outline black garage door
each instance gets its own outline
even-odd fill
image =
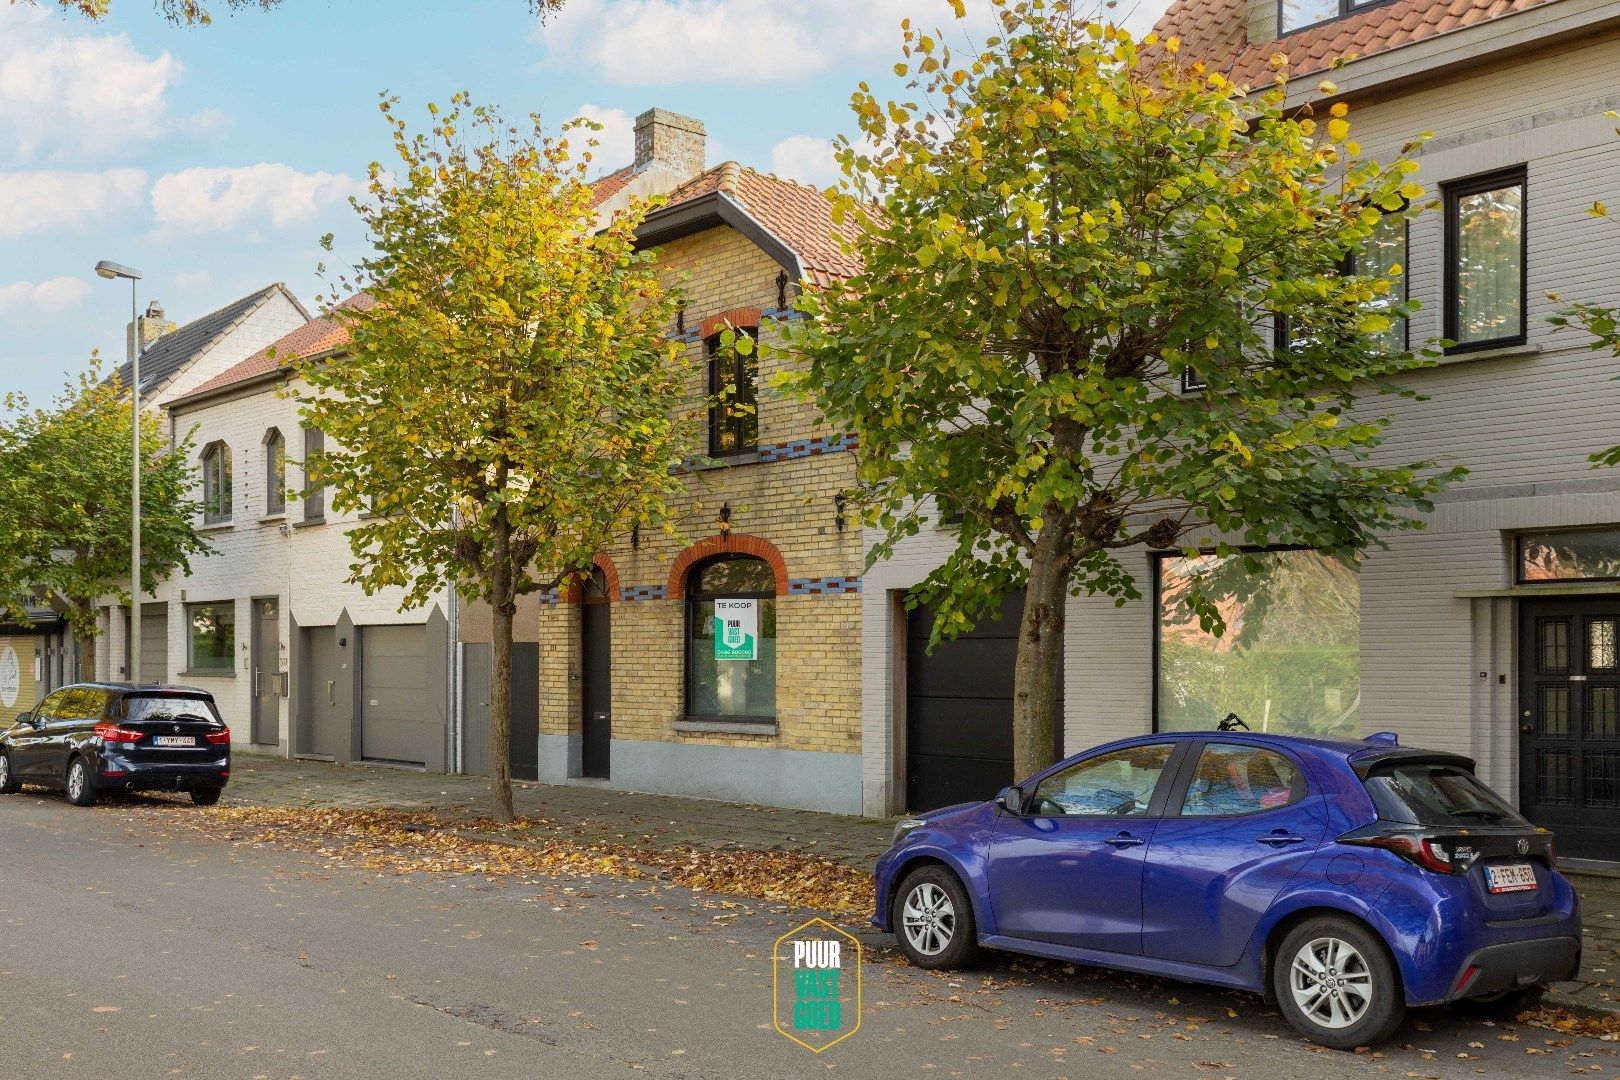
[[[917,812],[965,801],[988,799],[1014,781],[1012,765],[1012,706],[1016,647],[1025,594],[1019,592],[1004,596],[998,620],[986,615],[970,633],[926,651],[935,615],[932,607],[907,612],[907,810]],[[1061,755],[1061,673],[1057,731],[1057,752]]]

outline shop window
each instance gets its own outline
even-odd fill
[[[1544,582],[1620,580],[1620,527],[1585,530],[1529,533],[1519,535],[1517,549],[1518,577],[1519,583],[1532,584]]]
[[[690,572],[686,583],[687,629],[687,712],[690,717],[748,721],[770,721],[776,716],[777,605],[774,574],[766,561],[748,556],[726,555],[701,563]]]
[[[213,442],[204,449],[202,457],[204,521],[208,523],[228,522],[232,514],[232,474],[231,453],[229,448],[224,442]]]
[[[1526,173],[1523,167],[1444,185],[1447,259],[1445,281],[1445,336],[1455,342],[1450,352],[1524,343],[1525,339],[1526,273],[1525,189]]]
[[[187,609],[188,649],[188,666],[191,671],[234,674],[235,638],[235,611],[233,601],[189,605]]]
[[[1359,737],[1359,567],[1352,561],[1301,549],[1228,555],[1164,556],[1158,560],[1156,719],[1158,731],[1211,730],[1229,713],[1236,713],[1252,730],[1339,737]],[[1220,637],[1205,629],[1186,601],[1195,588],[1214,604],[1226,623]]]

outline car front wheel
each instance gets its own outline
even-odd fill
[[[74,756],[69,765],[66,787],[67,797],[72,804],[83,807],[93,806],[96,801],[97,794],[90,777],[88,766],[84,758]]]
[[[1281,943],[1273,969],[1273,990],[1285,1017],[1294,1028],[1312,1042],[1334,1049],[1348,1050],[1380,1044],[1394,1034],[1404,1018],[1405,1008],[1397,971],[1379,939],[1361,924],[1339,916],[1310,919],[1291,931]]]
[[[0,751],[0,794],[14,794],[21,790],[21,784],[12,772],[10,767],[9,754]]]
[[[976,929],[969,899],[964,888],[954,873],[941,865],[926,865],[908,874],[897,892],[893,923],[899,950],[914,965],[930,969],[955,969],[970,963],[977,951]]]

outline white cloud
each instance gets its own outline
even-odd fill
[[[213,281],[211,271],[205,269],[197,271],[178,273],[174,279],[174,283],[177,288],[189,290],[201,288],[210,285]]]
[[[899,53],[901,20],[908,17],[921,26],[958,27],[946,0],[821,0],[817,3],[784,3],[774,0],[570,0],[561,12],[548,17],[538,33],[552,57],[591,68],[598,76],[623,86],[737,82],[754,83],[790,81],[876,54]],[[989,5],[974,3],[965,29],[978,33],[988,24]]]
[[[232,168],[190,168],[162,176],[153,184],[151,198],[153,212],[160,227],[184,231],[204,231],[268,225],[278,229],[309,222],[331,207],[345,203],[350,196],[364,194],[364,184],[344,174],[321,172],[303,173],[284,163],[264,163]]]
[[[792,136],[776,144],[771,151],[772,172],[779,176],[823,188],[834,185],[840,177],[839,167],[834,157],[834,147],[829,139],[800,134]]]
[[[92,172],[18,171],[0,173],[0,240],[55,229],[80,229],[114,213],[137,206],[146,189],[146,174],[140,169],[124,168]]]
[[[90,292],[90,285],[83,279],[64,276],[43,281],[37,284],[27,281],[21,281],[0,287],[0,311],[15,306],[33,306],[48,312],[60,312],[81,303]]]
[[[167,100],[182,76],[182,65],[170,54],[144,55],[125,34],[73,33],[28,5],[7,4],[0,8],[0,146],[7,146],[6,155],[19,162],[41,159],[58,160],[123,153],[175,131],[199,137],[219,130],[225,114],[210,108],[189,117],[174,117]]]
[[[599,144],[592,150],[592,174],[611,171],[633,161],[634,119],[623,110],[587,103],[580,106],[575,114],[603,125],[601,130],[593,133],[582,129],[571,136],[571,144],[576,154],[584,151],[583,141],[585,137],[594,137]]]

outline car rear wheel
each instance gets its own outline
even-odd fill
[[[21,790],[21,785],[10,769],[9,755],[0,751],[0,794],[14,794]]]
[[[914,965],[930,969],[955,969],[969,964],[977,953],[976,929],[970,903],[965,890],[956,875],[942,865],[926,865],[908,874],[896,894],[893,924],[900,951]]]
[[[195,788],[190,791],[190,796],[193,803],[199,806],[210,806],[218,804],[223,790],[214,786],[209,788]]]
[[[1284,938],[1272,969],[1273,989],[1286,1020],[1307,1039],[1329,1048],[1347,1050],[1380,1044],[1394,1034],[1404,1018],[1405,1008],[1397,971],[1381,941],[1361,924],[1342,917],[1318,917],[1302,923]]]
[[[87,807],[96,804],[97,793],[93,785],[86,760],[77,756],[70,760],[67,774],[66,789],[68,800],[76,806]]]

